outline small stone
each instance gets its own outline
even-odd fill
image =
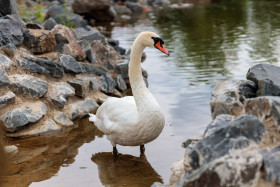
[[[16,98],[15,94],[12,92],[10,91],[8,92],[4,95],[0,97],[0,109],[5,107],[5,106],[14,102]]]
[[[247,79],[254,81],[258,86],[257,96],[280,96],[280,76],[278,76],[280,73],[280,67],[278,66],[273,65],[269,64],[257,64],[249,69],[247,75]]]
[[[99,105],[93,100],[88,98],[84,101],[79,101],[75,103],[70,105],[70,118],[71,120],[75,120],[83,117],[87,115],[90,113],[94,112],[98,109]]]
[[[40,54],[48,52],[54,51],[56,46],[56,42],[54,36],[51,32],[47,30],[29,29],[23,33],[24,37],[24,41],[23,44],[30,49],[30,51],[36,54]]]
[[[50,72],[43,67],[29,60],[20,58],[16,58],[17,61],[20,66],[25,68],[32,72],[43,74],[49,74]]]
[[[116,85],[116,83],[112,77],[108,74],[104,75],[102,75],[99,80],[100,80],[100,90],[105,93],[108,93],[112,94],[114,92]]]
[[[60,112],[56,114],[55,113],[54,120],[59,124],[65,126],[71,126],[75,124],[68,118],[68,117],[65,113],[61,112]]]
[[[47,82],[35,77],[28,75],[23,75],[18,74],[10,76],[10,81],[9,88],[15,92],[15,93],[22,94],[27,94],[31,96],[32,97],[42,97],[47,93],[48,89],[48,84]]]
[[[47,109],[45,104],[41,102],[34,102],[36,103],[28,104],[27,104],[19,108],[13,109],[7,112],[3,115],[0,118],[0,119],[6,127],[7,131],[12,132],[16,131],[26,125],[30,123],[35,123],[45,115]]]
[[[96,77],[89,77],[86,79],[90,81],[89,89],[92,91],[96,91],[99,90],[99,85],[97,80]]]
[[[105,36],[100,33],[97,29],[89,26],[85,26],[87,27],[80,27],[75,29],[75,32],[77,36],[78,40],[82,40],[87,42],[89,44],[93,42],[95,40],[99,40],[103,43],[105,43]]]
[[[19,130],[18,132],[14,133],[8,133],[7,136],[12,137],[25,137],[38,135],[50,133],[56,132],[61,130],[61,127],[52,120],[48,119],[41,123],[38,123],[36,124],[23,129],[24,130]]]
[[[67,97],[74,96],[75,92],[75,90],[72,86],[65,82],[57,82],[51,85],[51,87],[52,87],[50,95],[51,100],[60,108],[64,108],[67,102]]]
[[[57,24],[57,22],[52,18],[47,19],[43,24],[42,24],[46,30],[52,30]]]
[[[3,55],[0,55],[0,66],[1,66],[6,70],[10,68],[10,66],[14,64],[13,61],[12,61],[7,57]]]
[[[3,88],[9,84],[9,79],[4,69],[2,69],[1,65],[0,67],[0,89]]]
[[[15,154],[19,151],[18,150],[17,146],[13,145],[9,145],[11,146],[4,146],[4,149],[5,153],[14,155]]]
[[[80,64],[82,68],[82,74],[93,74],[99,76],[104,75],[108,73],[104,68],[96,66],[97,65],[91,64],[80,63]]]
[[[48,73],[47,74],[53,77],[60,78],[64,76],[64,72],[63,67],[60,63],[56,63],[52,61],[46,59],[40,58],[39,58],[34,62],[37,64],[45,68],[46,69]]]
[[[117,88],[118,90],[123,91],[127,90],[127,86],[124,80],[120,74],[119,75],[118,74],[116,78]]]
[[[128,62],[127,60],[123,60],[121,61],[120,61],[117,63],[115,68],[117,72],[121,74],[123,78],[124,79],[125,79],[129,78],[128,73]]]
[[[87,93],[88,95],[90,85],[90,81],[87,79],[78,78],[70,81],[67,82],[75,89],[75,95],[79,96],[80,97],[86,97]]]
[[[82,68],[80,64],[80,63],[77,62],[76,59],[69,55],[61,55],[60,58],[60,62],[63,67],[64,67],[64,71],[67,73],[71,73],[76,74],[82,73]]]

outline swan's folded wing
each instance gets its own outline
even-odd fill
[[[129,128],[138,122],[138,113],[134,98],[130,96],[126,96],[128,97],[118,98],[110,98],[105,101],[100,107],[97,112],[96,117],[100,120],[98,125],[102,128],[104,133],[109,133],[110,131],[119,130],[124,130],[127,128]]]

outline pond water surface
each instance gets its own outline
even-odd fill
[[[202,5],[197,5],[184,9],[160,9],[149,15],[152,19],[143,19],[131,24],[123,26],[115,26],[112,31],[111,37],[120,41],[120,46],[128,49],[139,32],[147,30],[153,31],[159,34],[165,42],[165,47],[172,54],[168,57],[154,49],[146,49],[147,58],[142,67],[148,71],[149,88],[156,98],[163,109],[167,123],[161,135],[154,141],[146,145],[146,157],[139,157],[139,147],[117,147],[120,154],[119,159],[114,159],[111,152],[112,148],[108,140],[90,123],[85,119],[79,121],[79,127],[58,136],[49,136],[45,138],[34,138],[23,140],[16,140],[15,144],[20,145],[20,151],[24,151],[30,158],[16,175],[11,176],[6,180],[18,186],[66,186],[149,186],[154,182],[168,182],[171,173],[170,168],[172,163],[184,157],[184,150],[180,145],[185,140],[202,134],[206,126],[211,120],[209,101],[212,91],[220,81],[228,79],[245,79],[248,68],[258,63],[269,63],[280,65],[280,2],[275,0],[260,0],[256,1],[250,0],[227,0],[223,1],[208,1]],[[25,162],[23,158],[16,162],[20,164]],[[13,170],[17,170],[16,163]]]

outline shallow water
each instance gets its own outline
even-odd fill
[[[270,63],[279,65],[280,51],[280,2],[275,0],[270,1],[258,0],[230,1],[207,1],[203,4],[184,9],[169,9],[159,10],[149,16],[153,19],[144,19],[132,24],[123,27],[119,26],[114,27],[111,34],[112,38],[119,40],[122,47],[129,48],[139,32],[147,30],[157,32],[165,42],[165,46],[172,54],[168,57],[154,49],[146,49],[147,58],[143,65],[149,74],[149,88],[157,99],[165,114],[167,124],[158,139],[146,145],[146,157],[139,157],[139,147],[117,147],[121,154],[118,159],[114,159],[111,154],[112,148],[108,140],[90,123],[85,119],[78,122],[78,127],[58,135],[52,135],[45,138],[39,137],[15,141],[20,151],[17,159],[13,165],[12,173],[15,174],[5,179],[16,186],[63,186],[150,186],[154,181],[167,183],[171,173],[170,168],[172,163],[184,156],[184,151],[180,144],[185,140],[202,134],[206,126],[211,121],[209,102],[211,92],[219,81],[230,79],[245,79],[248,68],[258,63]],[[24,166],[19,170],[18,165]]]

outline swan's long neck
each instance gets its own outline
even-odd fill
[[[145,48],[141,43],[139,38],[137,38],[134,42],[132,46],[130,58],[129,67],[129,78],[132,90],[133,95],[137,106],[138,111],[140,114],[144,112],[150,107],[146,105],[151,105],[156,103],[153,102],[156,102],[154,98],[147,88],[143,79],[141,67],[141,57],[143,52]]]

